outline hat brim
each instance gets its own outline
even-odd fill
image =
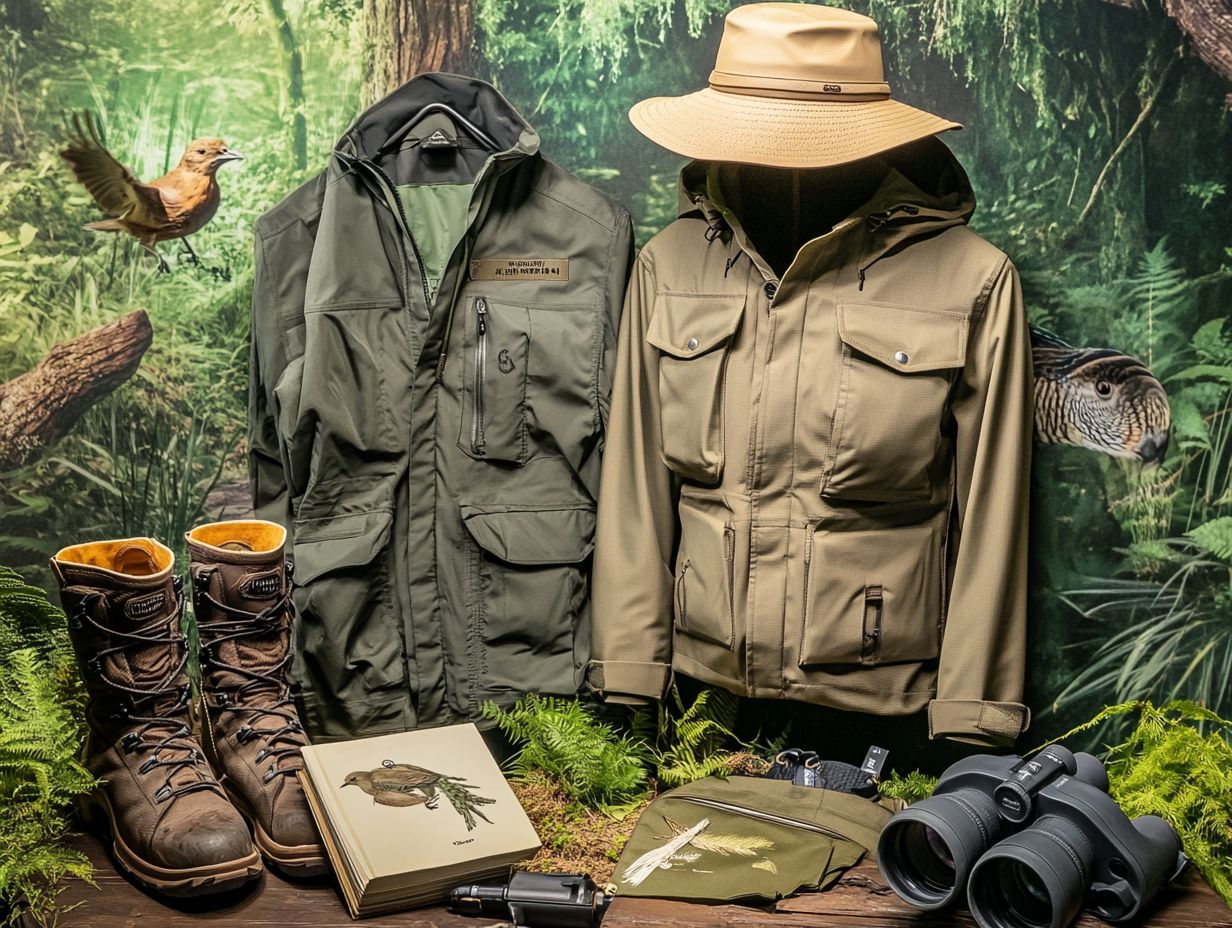
[[[632,107],[628,115],[636,130],[664,148],[692,159],[743,163],[790,168],[819,168],[851,163],[948,130],[961,129],[962,125],[891,99],[849,102],[762,97],[722,92],[707,88],[681,97],[657,97],[641,101]]]

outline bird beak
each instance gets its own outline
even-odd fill
[[[215,159],[217,163],[223,163],[240,160],[244,160],[244,156],[238,152],[230,150],[227,150],[220,153]]]
[[[356,785],[358,784],[348,781],[340,785],[343,787],[350,785]]]
[[[1152,432],[1143,437],[1138,446],[1135,453],[1143,465],[1149,467],[1158,465],[1162,462],[1166,454],[1169,442],[1169,432]]]

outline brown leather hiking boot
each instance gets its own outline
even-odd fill
[[[329,866],[297,775],[303,764],[299,749],[307,742],[290,691],[292,605],[284,553],[286,531],[279,525],[257,520],[240,520],[201,525],[187,534],[202,679],[203,723],[207,732],[204,738],[228,795],[253,826],[255,842],[267,861],[293,877],[327,873]]]
[[[88,731],[83,763],[104,782],[82,805],[84,815],[110,828],[116,862],[147,887],[168,895],[195,896],[232,889],[259,876],[263,868],[243,818],[228,801],[192,731],[186,640],[179,627],[183,606],[182,585],[173,574],[173,552],[152,539],[139,538],[64,547],[52,560],[81,674],[86,684]]]

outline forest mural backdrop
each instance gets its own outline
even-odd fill
[[[191,524],[246,507],[244,439],[252,223],[320,166],[360,106],[420,67],[466,70],[493,80],[537,128],[549,155],[630,205],[643,243],[674,216],[677,159],[638,137],[624,117],[630,103],[648,95],[685,92],[703,86],[728,2],[719,0],[235,0],[0,0],[0,560],[37,585],[51,587],[46,557],[67,541],[146,533],[174,543]],[[1110,421],[1143,390],[1166,389],[1171,406],[1152,445],[1094,441],[1061,423],[1037,449],[1034,474],[1031,699],[1039,741],[1108,702],[1180,696],[1232,714],[1232,325],[1225,325],[1232,294],[1232,169],[1226,45],[1212,49],[1181,0],[854,0],[882,26],[896,96],[967,124],[946,139],[970,171],[980,203],[973,226],[1014,258],[1023,275],[1032,320],[1066,397],[1101,405]],[[92,111],[104,145],[143,179],[172,167],[189,138],[218,136],[248,157],[220,172],[223,202],[214,221],[193,239],[201,265],[167,242],[168,274],[132,241],[83,229],[99,213],[57,155],[67,138],[66,113]],[[103,326],[110,379],[72,385],[94,403],[82,414],[61,377],[40,378],[38,367],[53,346]],[[44,431],[17,428],[19,401],[27,426],[33,410],[56,421]]]

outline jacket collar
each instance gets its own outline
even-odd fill
[[[348,129],[335,147],[336,153],[349,157],[375,161],[383,144],[429,103],[445,103],[491,135],[499,145],[496,155],[533,155],[539,152],[539,136],[511,104],[490,84],[476,78],[442,72],[430,72],[415,77],[363,112]]]

